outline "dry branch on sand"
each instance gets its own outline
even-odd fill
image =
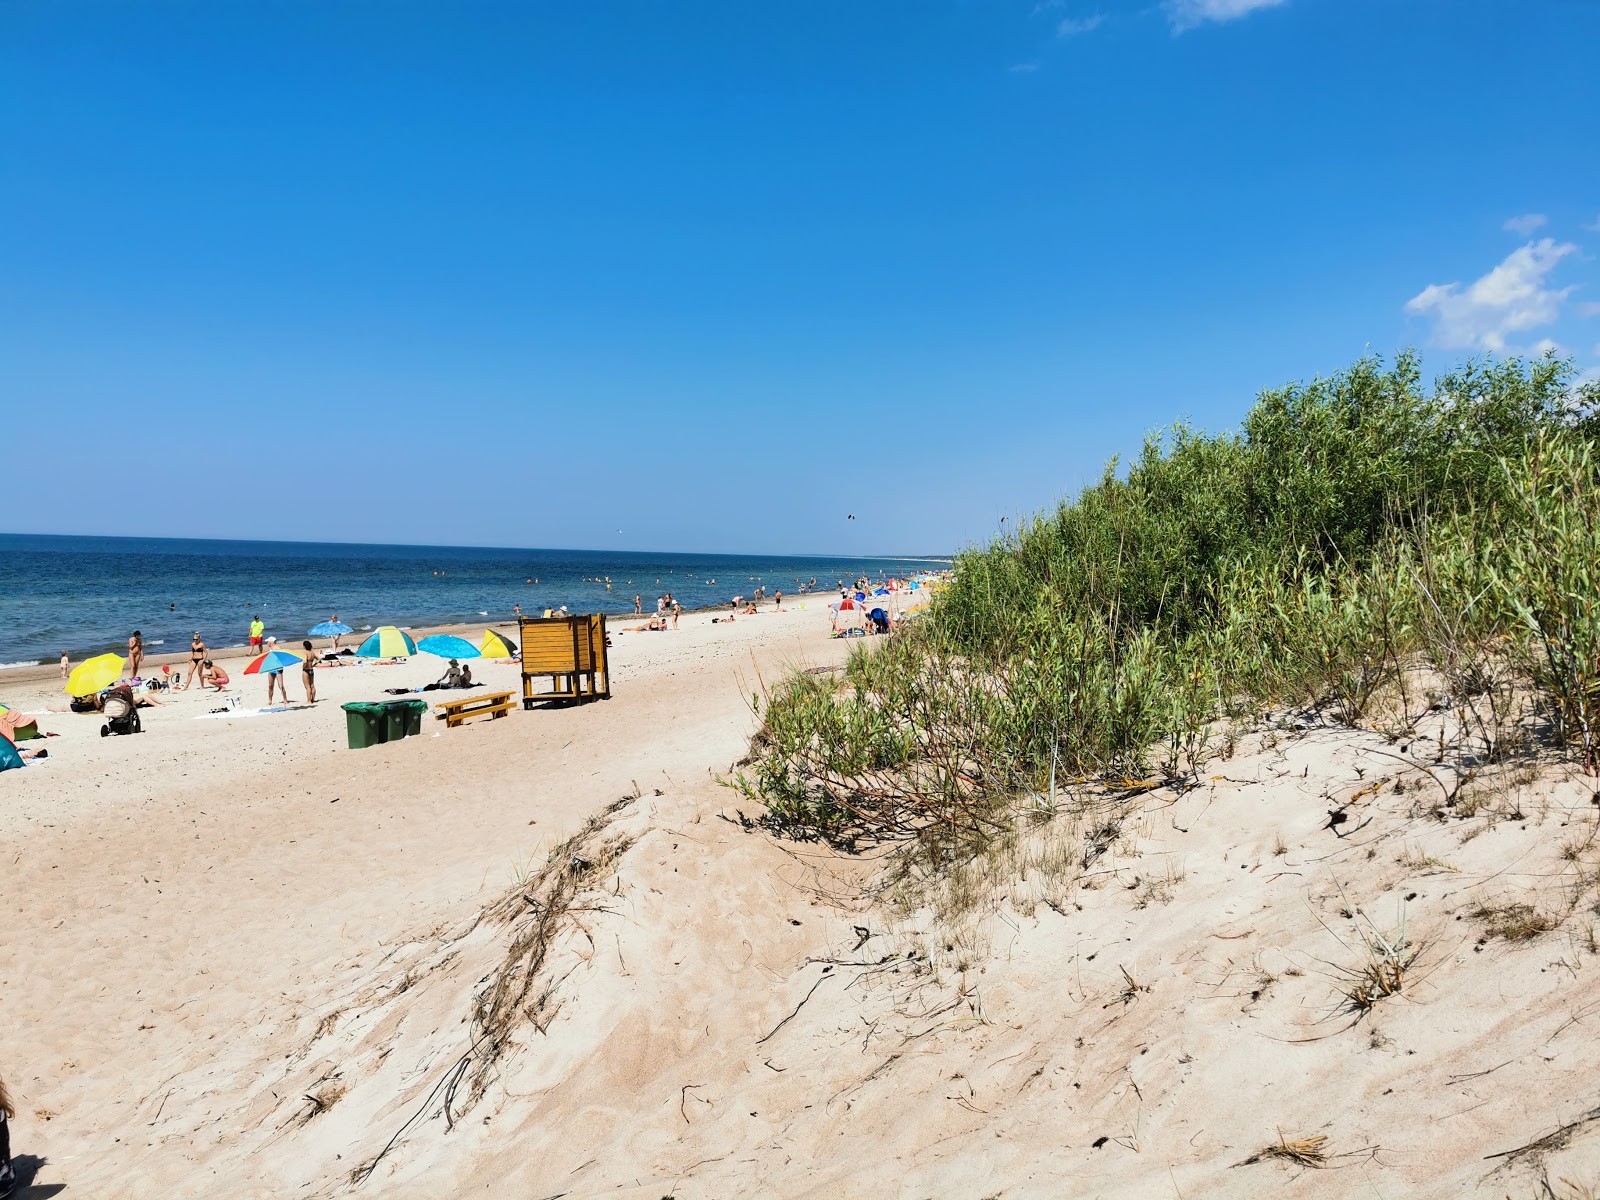
[[[413,1113],[376,1156],[351,1171],[351,1182],[362,1183],[416,1123],[439,1108],[449,1126],[483,1097],[498,1066],[525,1026],[544,1032],[560,1007],[554,995],[560,980],[544,979],[542,973],[553,945],[568,928],[573,913],[585,908],[577,902],[597,885],[633,841],[625,835],[603,837],[616,816],[637,798],[637,794],[621,798],[590,818],[578,832],[550,852],[545,866],[531,878],[520,882],[484,912],[487,917],[517,928],[498,968],[491,972],[472,1004],[470,1045],[449,1067]]]

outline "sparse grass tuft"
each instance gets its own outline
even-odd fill
[[[1326,1147],[1328,1139],[1323,1134],[1290,1140],[1279,1131],[1279,1141],[1266,1147],[1260,1153],[1260,1157],[1285,1159],[1307,1167],[1319,1168],[1325,1166],[1327,1160]]]
[[[1540,912],[1526,902],[1496,904],[1480,904],[1472,910],[1470,915],[1485,925],[1485,941],[1490,937],[1498,937],[1508,941],[1530,940],[1555,928],[1557,921],[1551,916]]]
[[[1382,1000],[1402,993],[1410,970],[1420,955],[1423,947],[1410,943],[1403,933],[1387,936],[1373,932],[1364,937],[1365,951],[1364,961],[1349,973],[1343,992],[1349,1009],[1359,1015],[1367,1014]]]

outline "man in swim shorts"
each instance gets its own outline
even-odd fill
[[[262,642],[264,631],[264,625],[259,616],[255,614],[249,626],[249,648],[252,655],[262,654]]]

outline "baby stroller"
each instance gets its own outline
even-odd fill
[[[143,730],[132,688],[124,684],[111,689],[105,694],[102,711],[107,719],[101,730],[101,736],[136,734]]]

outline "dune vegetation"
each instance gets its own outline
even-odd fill
[[[1571,755],[1593,772],[1600,743],[1600,516],[1595,385],[1576,386],[1571,366],[1553,359],[1473,363],[1424,386],[1417,357],[1404,353],[1390,366],[1366,357],[1335,376],[1263,392],[1237,432],[1209,435],[1182,425],[1152,436],[1126,470],[1113,460],[1097,483],[1010,533],[959,554],[955,579],[904,634],[852,654],[841,672],[796,673],[756,699],[764,722],[734,785],[764,804],[768,823],[783,834],[844,845],[907,842],[937,860],[961,858],[1016,825],[1019,812],[1051,811],[1061,788],[1090,781],[1156,781],[1181,787],[1268,709],[1286,707],[1403,736],[1427,713],[1453,713],[1451,753],[1490,763],[1533,751]]]

